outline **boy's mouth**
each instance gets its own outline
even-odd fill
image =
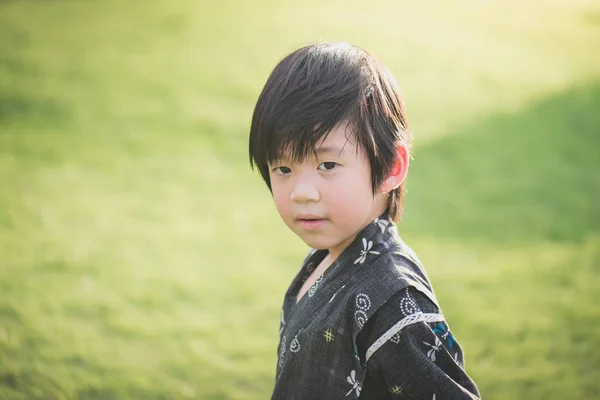
[[[305,213],[300,213],[295,216],[295,218],[296,220],[301,221],[311,221],[324,220],[326,219],[313,214]]]
[[[299,214],[294,217],[298,223],[302,228],[312,230],[321,228],[325,223],[328,219],[311,214]]]

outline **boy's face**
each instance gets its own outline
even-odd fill
[[[311,247],[318,249],[329,249],[331,257],[337,257],[354,239],[357,233],[386,210],[386,199],[382,193],[373,194],[370,175],[370,166],[366,155],[349,133],[346,124],[340,124],[330,132],[326,139],[319,142],[316,147],[316,156],[311,156],[299,163],[295,163],[285,158],[269,164],[271,185],[275,203],[279,213],[287,226]]]

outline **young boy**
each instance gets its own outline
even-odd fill
[[[254,109],[249,142],[250,164],[257,167],[273,196],[279,214],[288,227],[312,248],[286,293],[281,316],[277,370],[273,399],[380,399],[393,398],[416,399],[474,399],[479,397],[478,388],[465,371],[462,350],[445,321],[426,273],[415,254],[398,236],[395,223],[400,220],[411,138],[397,86],[391,74],[366,51],[347,44],[333,43],[303,47],[284,58],[269,77]]]

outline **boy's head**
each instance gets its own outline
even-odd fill
[[[255,107],[251,127],[249,146],[250,162],[258,168],[269,189],[273,192],[272,179],[275,162],[282,161],[300,163],[308,159],[317,159],[317,150],[330,134],[343,126],[347,142],[353,145],[357,153],[363,154],[369,169],[371,196],[380,192],[387,177],[397,172],[399,162],[403,164],[404,175],[397,185],[386,191],[386,207],[392,220],[398,221],[401,214],[404,189],[404,179],[411,139],[406,122],[404,108],[396,83],[390,72],[363,49],[344,43],[312,45],[300,48],[284,58],[275,68],[269,77]]]

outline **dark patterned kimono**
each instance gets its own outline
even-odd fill
[[[272,399],[400,399],[476,399],[480,397],[476,385],[465,371],[463,353],[442,314],[428,278],[416,255],[398,236],[395,224],[384,215],[362,230],[354,240],[296,304],[297,295],[303,283],[327,254],[327,250],[311,251],[287,291],[281,315],[276,381]]]

